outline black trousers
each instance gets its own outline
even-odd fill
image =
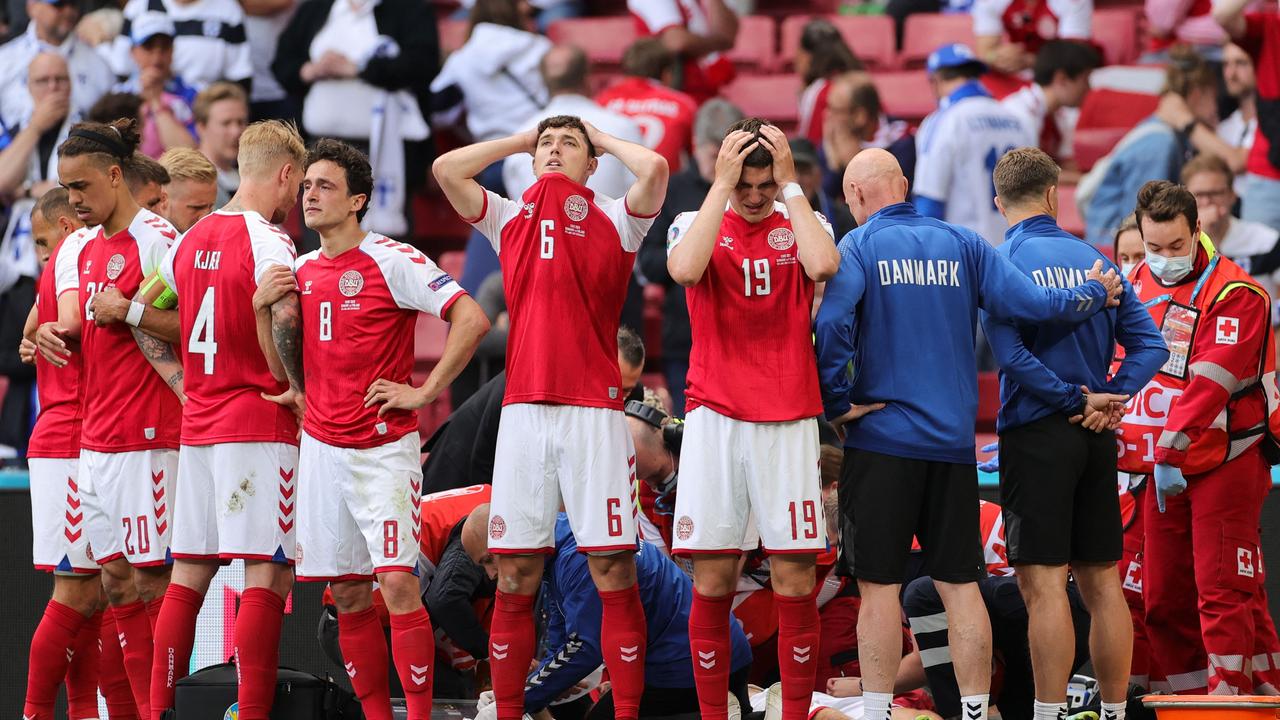
[[[696,689],[692,687],[686,688],[662,688],[646,686],[641,697],[639,711],[640,718],[662,718],[699,713],[699,708]],[[738,698],[744,715],[750,711],[750,700],[747,690],[747,681],[750,668],[748,666],[730,674],[729,690]],[[587,713],[584,720],[611,720],[614,716],[614,708],[612,692],[607,692]]]

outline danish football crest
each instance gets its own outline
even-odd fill
[[[781,227],[771,230],[767,237],[767,242],[773,249],[781,251],[787,250],[794,246],[795,238],[793,231],[787,228]]]
[[[489,525],[489,534],[491,539],[500,539],[505,536],[506,530],[506,523],[500,515],[496,515],[491,518]]]
[[[362,275],[357,271],[353,270],[349,270],[342,275],[338,282],[338,288],[341,294],[347,297],[352,297],[359,293],[363,287],[364,283]]]
[[[113,281],[117,279],[123,271],[125,264],[125,259],[122,254],[116,253],[108,261],[106,271],[107,278]]]
[[[588,215],[588,204],[585,198],[580,195],[574,194],[567,198],[564,205],[564,210],[567,216],[572,220],[576,222],[582,221]]]
[[[688,515],[680,517],[676,525],[676,534],[679,540],[687,540],[691,537],[694,527],[694,523]]]

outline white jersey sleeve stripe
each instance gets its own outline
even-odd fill
[[[292,241],[288,235],[266,221],[261,215],[251,212],[246,212],[243,217],[248,235],[253,262],[253,277],[256,286],[263,274],[273,265],[282,265],[292,269],[296,259],[296,251]]]
[[[614,199],[596,195],[596,203],[610,219],[618,233],[623,249],[629,252],[636,252],[641,245],[648,230],[652,225],[656,216],[642,217],[631,214],[626,205],[625,197]]]
[[[96,234],[96,228],[92,230],[86,228],[74,232],[65,238],[60,246],[54,270],[55,288],[55,295],[59,296],[68,291],[79,291],[79,270],[78,259],[84,244]]]
[[[521,204],[490,191],[486,190],[484,206],[478,219],[465,219],[469,223],[490,241],[495,253],[501,253],[501,231],[504,226],[518,215]]]
[[[441,317],[445,309],[464,291],[450,275],[442,270],[428,257],[413,247],[370,232],[361,245],[361,249],[373,259],[380,269],[392,298],[399,307],[424,312]]]

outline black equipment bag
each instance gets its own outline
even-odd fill
[[[271,713],[272,720],[361,720],[363,716],[358,702],[352,693],[337,685],[329,679],[284,667],[278,670],[276,692]],[[166,720],[238,720],[237,691],[238,687],[236,666],[232,661],[207,667],[179,680],[175,688],[175,708],[170,716],[166,713]]]

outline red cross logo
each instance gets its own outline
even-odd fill
[[[1237,343],[1238,337],[1239,324],[1238,319],[1231,317],[1221,317],[1217,319],[1216,330],[1216,344],[1229,344],[1233,345]]]

